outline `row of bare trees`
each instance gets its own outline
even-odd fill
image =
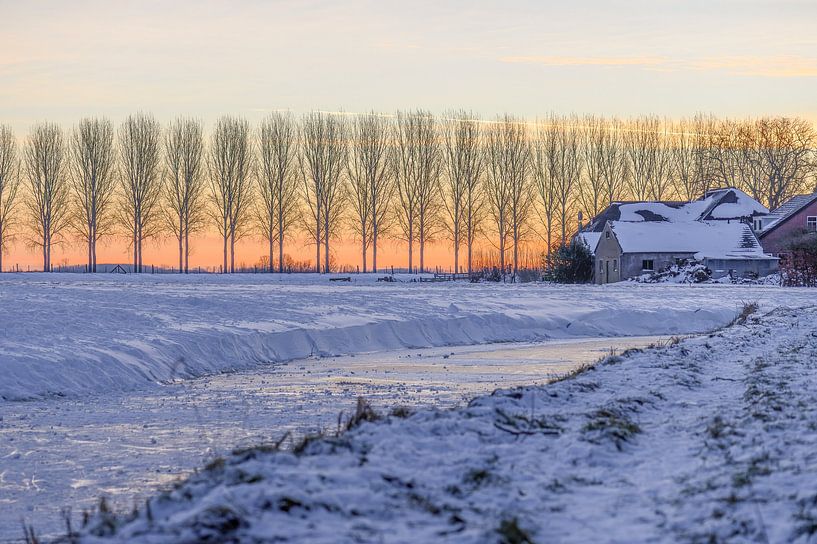
[[[283,271],[285,241],[304,232],[315,246],[315,271],[330,271],[331,242],[351,230],[359,241],[362,270],[377,269],[377,247],[385,237],[406,241],[408,270],[425,270],[425,248],[431,241],[446,240],[452,248],[454,270],[462,270],[460,251],[466,250],[465,269],[472,272],[474,249],[487,242],[496,252],[500,266],[518,271],[523,244],[542,239],[548,249],[565,242],[576,227],[576,212],[591,217],[615,200],[692,200],[715,186],[737,186],[773,209],[795,193],[814,190],[815,127],[799,118],[731,120],[702,115],[674,122],[649,116],[625,120],[588,116],[552,116],[532,122],[506,115],[486,122],[462,110],[438,116],[421,110],[385,115],[373,113],[351,116],[312,111],[299,119],[288,113],[274,113],[254,128],[244,119],[226,116],[217,120],[208,138],[200,120],[180,118],[163,128],[149,113],[129,116],[117,129],[106,119],[85,118],[67,133],[50,122],[34,126],[20,149],[12,131],[0,126],[0,246],[5,249],[15,234],[27,233],[30,244],[41,249],[44,270],[51,270],[51,247],[72,233],[87,246],[87,270],[96,271],[96,246],[103,237],[124,234],[132,250],[134,270],[142,271],[144,241],[167,232],[177,240],[180,272],[189,270],[190,236],[208,227],[220,232],[223,248],[222,271],[235,271],[235,244],[250,234],[266,240],[268,269]]]

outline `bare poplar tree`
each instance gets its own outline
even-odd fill
[[[51,272],[51,251],[53,246],[60,241],[60,236],[69,223],[69,187],[65,174],[67,158],[67,152],[61,129],[56,124],[44,123],[35,126],[27,140],[24,156],[29,198],[25,202],[34,232],[33,244],[42,249],[43,263],[43,271]]]
[[[462,111],[447,113],[443,126],[443,161],[445,168],[445,174],[441,188],[441,196],[447,217],[446,224],[454,250],[454,271],[459,272],[459,248],[464,244],[467,250],[467,269],[470,276],[472,272],[472,258],[473,246],[480,217],[481,199],[480,187],[484,168],[484,147],[481,135],[481,123],[474,115]]]
[[[441,148],[437,132],[437,127],[434,117],[428,112],[417,112],[420,118],[418,136],[420,145],[418,149],[417,162],[417,235],[419,243],[419,268],[421,273],[425,272],[425,245],[433,241],[439,230],[440,208],[439,191],[440,175],[442,166],[441,159]]]
[[[622,133],[622,122],[614,118],[610,123],[605,125],[604,134],[601,140],[603,145],[602,160],[600,167],[600,175],[603,181],[603,192],[607,206],[615,200],[620,199],[625,188],[628,177],[628,167]]]
[[[211,195],[214,204],[213,217],[223,241],[223,272],[235,273],[235,242],[245,234],[245,229],[252,203],[252,177],[253,159],[249,125],[246,120],[224,116],[217,121],[211,140],[211,150],[209,156]]]
[[[160,203],[162,192],[161,149],[161,129],[159,123],[152,116],[140,113],[128,117],[120,128],[119,135],[120,166],[123,197],[121,215],[122,222],[127,227],[133,247],[133,260],[134,272],[143,272],[143,241],[157,233],[159,226],[158,220],[161,212]]]
[[[413,251],[415,239],[420,243],[420,271],[424,269],[424,244],[431,239],[436,229],[436,214],[438,210],[437,190],[441,165],[440,158],[440,146],[437,140],[434,120],[429,112],[419,110],[414,112],[398,112],[394,139],[395,143],[393,163],[397,196],[397,219],[404,238],[408,244],[408,268],[410,273],[413,269]]]
[[[300,156],[300,170],[303,183],[304,197],[310,216],[305,226],[315,241],[316,247],[316,272],[321,272],[321,243],[324,250],[324,272],[330,273],[330,239],[336,235],[343,209],[344,195],[343,177],[348,156],[347,135],[347,126],[341,117],[321,112],[312,112],[305,115],[302,124],[302,152]]]
[[[177,119],[168,128],[164,142],[164,156],[166,181],[164,187],[166,208],[165,213],[166,222],[178,242],[179,262],[179,273],[189,272],[190,236],[203,226],[205,215],[204,211],[205,181],[203,174],[204,164],[204,148],[203,129],[200,122],[190,119]]]
[[[672,192],[673,186],[674,168],[675,164],[673,160],[671,144],[671,136],[668,123],[664,121],[656,120],[654,127],[653,145],[651,151],[650,167],[651,173],[649,177],[650,195],[652,199],[658,201],[665,200],[674,196]]]
[[[474,122],[479,131],[475,140],[467,145],[475,145],[470,161],[470,166],[466,169],[464,195],[464,216],[465,242],[467,250],[467,268],[469,276],[473,273],[473,251],[477,237],[480,232],[484,215],[484,191],[485,149],[480,122]]]
[[[650,154],[653,143],[654,133],[650,130],[652,120],[648,118],[639,118],[629,122],[624,133],[625,148],[627,156],[630,176],[628,180],[630,193],[638,200],[646,200],[648,196],[651,170],[651,158]]]
[[[695,150],[695,137],[692,131],[691,123],[687,119],[682,119],[672,128],[670,145],[673,164],[674,175],[673,179],[676,193],[684,200],[690,201],[697,197],[699,183]]]
[[[520,120],[506,115],[491,125],[487,132],[487,196],[498,237],[498,245],[501,270],[505,271],[505,256],[509,237],[513,246],[513,273],[515,278],[518,271],[520,241],[523,235],[531,200],[528,177],[530,162],[530,153],[525,125]]]
[[[258,181],[259,197],[256,208],[256,215],[260,229],[264,238],[268,243],[269,271],[274,271],[274,247],[277,242],[278,256],[278,272],[284,272],[284,241],[298,216],[298,180],[297,176],[298,156],[297,127],[291,115],[287,113],[275,112],[261,123],[259,138],[259,158]]]
[[[584,212],[590,217],[595,216],[604,204],[605,180],[603,175],[608,131],[607,120],[591,115],[581,119],[581,145],[585,167],[578,192],[579,200]]]
[[[710,115],[697,114],[692,120],[691,125],[693,145],[693,155],[695,164],[694,169],[699,180],[698,186],[695,195],[699,196],[703,195],[711,189],[712,185],[715,181],[715,173],[716,165],[712,158],[711,149],[715,140],[716,122],[714,117]]]
[[[15,137],[10,127],[0,125],[0,274],[3,270],[3,255],[12,237],[14,225],[16,218],[15,211],[20,180],[20,164]]]
[[[550,263],[552,251],[552,243],[553,223],[557,207],[557,185],[555,177],[557,172],[558,126],[548,121],[537,121],[531,144],[531,172],[535,189],[539,199],[537,209],[541,217],[545,230],[544,236],[546,243],[547,263]]]
[[[367,249],[372,246],[372,270],[377,271],[377,237],[382,233],[393,189],[389,147],[390,131],[388,121],[383,117],[372,112],[357,117],[352,128],[352,143],[347,167],[348,191],[355,216],[354,229],[361,238],[362,265],[363,273],[367,271]]]
[[[657,117],[646,116],[633,119],[625,126],[624,139],[625,152],[628,160],[629,188],[632,195],[638,200],[662,200],[669,196],[672,171],[672,159],[669,138],[664,124]]]
[[[73,222],[75,230],[81,235],[87,244],[88,258],[88,272],[96,272],[97,258],[96,252],[97,244],[101,238],[112,233],[115,218],[112,207],[114,201],[116,186],[116,155],[114,145],[114,132],[110,121],[103,119],[94,119],[88,118],[81,121],[72,133],[70,148],[70,171],[75,204]]]
[[[571,212],[571,205],[574,199],[574,194],[582,174],[583,166],[580,135],[577,119],[552,118],[550,123],[557,127],[555,138],[555,161],[551,163],[556,195],[556,199],[560,222],[561,232],[561,245],[566,244],[568,216]]]

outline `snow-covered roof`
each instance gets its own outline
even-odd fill
[[[608,221],[645,222],[670,222],[670,223],[719,220],[738,220],[768,213],[768,209],[741,190],[733,188],[711,190],[697,200],[689,202],[661,201],[629,202],[614,202],[591,221],[585,231],[601,232]]]
[[[639,222],[613,221],[610,225],[624,253],[692,253],[696,259],[710,258],[721,259],[771,259],[763,251],[749,225],[734,221],[694,221],[678,223],[664,222]]]
[[[738,188],[728,188],[718,189],[707,192],[701,199],[695,202],[709,202],[707,209],[699,216],[699,220],[728,220],[767,214],[769,210],[749,195]]]
[[[817,192],[810,194],[796,195],[774,210],[769,213],[768,217],[768,221],[764,226],[763,232],[765,233],[784,222],[790,217],[798,212],[817,198]]]
[[[595,253],[596,248],[599,240],[601,236],[601,232],[581,232],[576,236],[580,239],[587,245],[592,253]]]

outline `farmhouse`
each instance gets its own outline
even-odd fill
[[[755,228],[764,251],[775,256],[779,256],[786,253],[786,244],[791,237],[806,231],[817,231],[817,192],[810,194],[796,195],[764,217],[758,219],[755,223]]]
[[[777,269],[777,258],[765,254],[752,228],[753,219],[767,215],[769,210],[737,188],[712,190],[693,202],[626,202],[614,203],[593,219],[578,236],[587,243],[594,254],[594,277],[596,283],[610,283],[657,271],[689,259],[700,261],[713,271],[713,277],[721,277],[727,274],[741,276],[765,276]]]

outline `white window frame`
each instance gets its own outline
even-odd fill
[[[809,230],[817,231],[817,216],[807,216],[806,221],[806,229]]]

